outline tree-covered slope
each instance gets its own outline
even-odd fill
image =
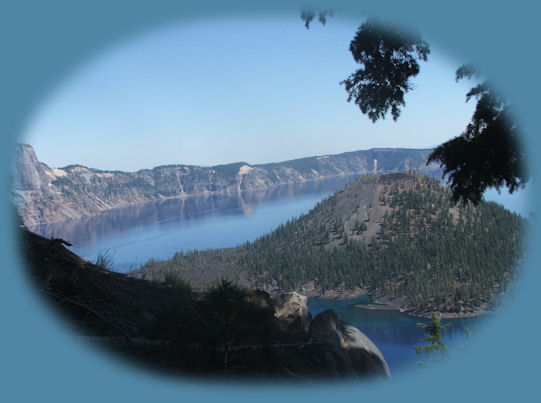
[[[313,295],[321,295],[330,290],[344,292],[355,289],[362,289],[375,295],[393,297],[402,309],[422,315],[432,310],[450,314],[467,315],[485,308],[493,302],[495,296],[505,290],[519,261],[525,226],[524,219],[493,202],[482,202],[478,205],[464,204],[455,205],[451,200],[450,192],[434,179],[411,173],[363,175],[342,190],[318,204],[307,214],[281,225],[274,231],[254,241],[235,248],[179,253],[169,261],[150,261],[133,274],[148,278],[161,278],[167,273],[172,273],[202,287],[217,276],[223,276],[266,289],[296,290]]]

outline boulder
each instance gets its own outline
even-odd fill
[[[390,377],[390,372],[388,366],[382,354],[370,339],[363,334],[360,330],[344,321],[340,320],[334,310],[329,309],[315,316],[311,323],[310,332],[312,338],[322,343],[326,351],[325,357],[326,363],[332,370],[336,376],[357,376],[364,377],[373,375],[377,376]]]
[[[309,331],[312,316],[307,305],[307,297],[294,292],[289,292],[272,295],[272,301],[275,311],[275,317],[280,320],[284,321],[289,324],[290,327],[307,332]]]

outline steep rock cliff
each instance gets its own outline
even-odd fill
[[[392,149],[376,149],[315,157],[262,165],[252,165],[242,162],[210,167],[179,165],[160,166],[152,169],[145,169],[135,172],[103,171],[78,165],[72,165],[57,169],[40,162],[31,146],[26,144],[17,144],[12,171],[12,195],[18,211],[27,226],[38,224],[69,220],[90,216],[105,210],[167,198],[183,198],[200,195],[228,194],[267,189],[286,184],[306,183],[335,177],[368,173],[414,170],[439,177],[440,171],[436,164],[425,165],[430,150]]]

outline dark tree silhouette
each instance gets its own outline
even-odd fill
[[[214,322],[218,324],[216,334],[216,338],[221,336],[223,345],[223,370],[227,372],[228,366],[229,350],[232,342],[231,338],[234,338],[234,333],[235,327],[241,318],[242,312],[242,307],[246,294],[244,290],[234,284],[230,280],[222,279],[205,293],[205,299],[211,311],[215,314]]]
[[[477,98],[477,105],[471,121],[463,133],[437,147],[429,156],[427,163],[438,160],[444,169],[444,175],[448,175],[448,182],[452,191],[454,201],[462,200],[477,203],[481,200],[483,192],[490,187],[500,188],[506,186],[511,193],[524,185],[528,178],[527,174],[524,169],[525,156],[518,143],[518,132],[517,125],[511,115],[508,103],[496,93],[486,81],[471,89],[466,96],[468,100],[473,97]],[[479,76],[477,72],[470,66],[463,66],[457,70],[456,77],[457,81],[465,77]]]
[[[525,153],[520,149],[517,124],[511,116],[509,103],[494,91],[486,80],[470,90],[466,96],[467,101],[473,97],[477,99],[477,105],[471,121],[462,134],[438,146],[429,156],[427,163],[439,162],[453,194],[453,202],[470,201],[476,204],[482,199],[483,192],[488,188],[493,187],[499,190],[506,186],[511,193],[524,186],[528,179],[528,174],[525,169]],[[385,117],[389,111],[396,122],[405,103],[404,95],[413,89],[410,79],[418,74],[420,70],[419,61],[426,61],[430,52],[429,45],[417,34],[408,34],[380,19],[370,18],[360,26],[349,47],[354,59],[361,67],[342,82],[348,94],[348,103],[352,100],[358,105],[362,113],[367,115],[374,122]],[[464,65],[457,70],[456,79],[479,77],[478,72],[470,66]],[[301,16],[307,28],[314,17],[315,13],[304,12]],[[320,14],[320,21],[325,22],[326,13]]]
[[[409,80],[420,72],[418,60],[426,61],[430,52],[428,44],[421,39],[419,35],[411,36],[391,27],[384,22],[369,18],[358,30],[349,47],[355,62],[363,66],[341,82],[348,93],[348,103],[352,100],[358,105],[363,114],[367,114],[370,119],[374,122],[381,118],[383,119],[390,109],[393,119],[397,120],[401,112],[400,107],[405,105],[404,95],[414,87]]]
[[[321,10],[316,12],[312,10],[303,10],[305,11],[301,11],[301,17],[305,22],[305,27],[308,29],[311,23],[317,14],[319,22],[323,25],[325,25],[327,17],[328,16],[332,17],[332,15],[333,15],[331,10]]]

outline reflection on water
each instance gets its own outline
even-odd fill
[[[351,177],[340,177],[308,183],[285,185],[269,189],[230,194],[191,197],[183,199],[170,199],[106,211],[88,218],[60,223],[39,225],[29,229],[45,236],[60,237],[72,243],[74,252],[91,261],[95,260],[98,254],[107,251],[112,255],[115,270],[125,271],[138,266],[151,258],[163,259],[171,257],[176,251],[183,250],[231,247],[254,239],[275,228],[281,223],[293,217],[309,211],[317,201],[343,187],[355,177]]]
[[[73,251],[88,260],[95,261],[98,253],[108,251],[113,259],[114,269],[123,272],[137,267],[151,258],[166,259],[183,250],[230,247],[255,239],[289,219],[308,211],[322,198],[345,186],[353,178],[342,177],[324,181],[276,187],[272,189],[228,195],[216,195],[183,199],[171,199],[107,211],[90,218],[62,223],[38,226],[30,229],[46,236],[60,237],[73,243]],[[314,315],[326,309],[334,309],[340,318],[357,327],[371,339],[384,355],[392,372],[415,366],[417,361],[426,360],[426,356],[415,354],[414,347],[423,344],[424,331],[415,325],[422,320],[392,311],[374,311],[358,309],[354,305],[370,302],[364,297],[356,300],[342,301],[313,299],[309,301],[309,307]],[[444,332],[444,340],[453,351],[468,342],[462,323],[474,329],[481,319],[452,320],[453,325]]]

